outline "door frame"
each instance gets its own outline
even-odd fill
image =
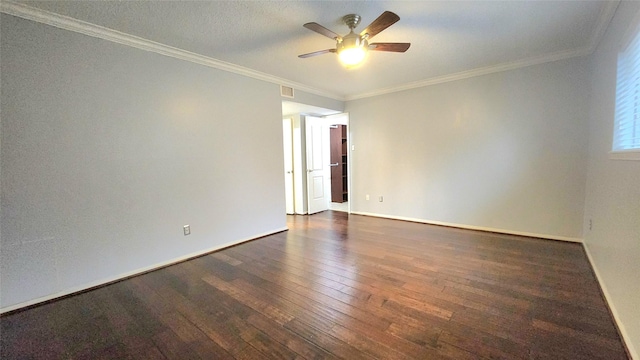
[[[294,163],[294,150],[293,141],[294,137],[293,130],[293,117],[285,117],[283,120],[283,147],[284,165],[285,193],[285,212],[290,215],[295,214],[295,192]],[[290,166],[286,166],[288,162]]]
[[[320,107],[296,102],[295,100],[282,100],[282,118],[291,118],[293,122],[293,142],[294,174],[294,215],[303,215],[308,214],[306,175],[306,155],[305,132],[305,124],[304,117],[311,116],[327,119],[328,124],[333,121],[333,123],[347,125],[348,134],[347,139],[348,148],[347,161],[348,180],[347,187],[349,195],[348,210],[350,214],[352,210],[353,192],[352,184],[353,178],[353,146],[351,140],[352,131],[350,126],[349,113],[338,110]],[[342,122],[335,122],[341,115],[343,118]]]
[[[328,125],[347,125],[347,190],[348,194],[347,207],[347,213],[351,214],[353,196],[352,192],[352,188],[353,170],[352,172],[353,155],[354,149],[351,141],[352,135],[351,137],[350,117],[348,112],[344,112],[336,114],[324,116],[322,117],[326,120]]]

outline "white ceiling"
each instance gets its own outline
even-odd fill
[[[69,17],[257,71],[293,84],[302,84],[307,89],[339,99],[350,99],[520,66],[585,54],[592,51],[607,25],[618,2],[585,1],[260,1],[29,1],[23,4]],[[396,12],[401,20],[375,37],[375,42],[412,42],[411,48],[405,54],[372,52],[364,65],[356,69],[346,69],[340,65],[334,53],[300,60],[297,55],[336,46],[332,40],[301,27],[304,23],[314,21],[340,34],[348,33],[348,28],[340,22],[343,15],[354,13],[362,16],[361,30],[385,10]]]

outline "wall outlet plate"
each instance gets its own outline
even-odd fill
[[[185,236],[190,235],[190,225],[184,225],[183,228],[183,232]]]

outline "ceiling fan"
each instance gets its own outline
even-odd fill
[[[306,23],[303,26],[308,29],[330,38],[336,40],[336,48],[322,50],[304,54],[297,56],[300,58],[306,58],[329,53],[337,53],[340,59],[347,67],[356,66],[362,61],[369,50],[376,51],[399,52],[405,52],[410,47],[411,43],[373,43],[369,44],[368,41],[376,35],[395,23],[400,20],[400,17],[394,13],[389,11],[385,11],[359,34],[355,34],[353,30],[359,25],[361,19],[360,15],[352,14],[347,15],[342,18],[345,24],[349,27],[350,31],[347,35],[341,36],[315,22]]]

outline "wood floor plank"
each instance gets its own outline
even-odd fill
[[[316,309],[319,314],[322,314],[329,318],[343,317],[348,318],[352,318],[367,324],[372,327],[384,330],[389,326],[389,321],[380,318],[361,308],[323,294],[315,289],[311,289],[301,286],[291,286],[285,282],[275,281],[268,287],[271,289],[283,290],[278,295],[302,307],[307,307]],[[235,280],[234,283],[246,287],[251,285],[245,281],[239,280]]]
[[[533,320],[528,316],[524,316],[518,319],[512,318],[507,318],[487,312],[480,311],[473,308],[468,308],[462,311],[455,312],[450,322],[463,325],[466,327],[482,331],[501,338],[512,341],[521,345],[525,346],[531,341],[532,335],[532,324]]]
[[[0,356],[4,359],[415,359],[628,359],[591,267],[580,244],[436,226],[327,211],[310,216],[287,216],[289,231],[268,236],[66,298],[0,317]]]
[[[335,356],[318,347],[311,343],[306,341],[284,327],[273,323],[267,318],[258,314],[254,314],[247,319],[248,322],[283,345],[292,351],[307,359],[338,359]]]
[[[183,297],[172,288],[168,286],[163,286],[157,290],[161,296],[165,297],[174,303],[176,310],[189,321],[192,323],[210,339],[226,351],[234,355],[243,351],[243,349],[249,345],[246,341],[245,327],[238,328],[236,324],[242,323],[232,314],[221,312],[211,313],[199,306],[195,303]]]
[[[236,300],[253,309],[281,325],[286,323],[294,318],[293,315],[283,312],[277,307],[272,305],[267,301],[257,297],[252,296],[251,294],[244,291],[240,288],[224,281],[218,278],[214,275],[210,275],[203,278],[203,280],[212,286],[228,294]]]
[[[181,341],[175,333],[169,329],[154,335],[153,338],[154,342],[165,358],[170,359],[200,360],[200,358],[187,343]]]
[[[296,319],[294,319],[285,325],[285,327],[295,334],[320,347],[340,358],[347,359],[372,359],[377,358],[360,351],[343,340],[330,335]]]

